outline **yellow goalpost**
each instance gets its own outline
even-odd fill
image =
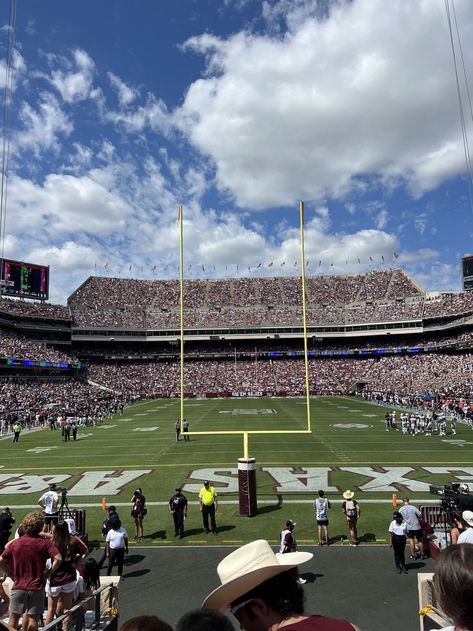
[[[223,430],[203,431],[190,431],[188,435],[240,435],[243,439],[243,457],[239,459],[240,507],[240,513],[249,516],[256,514],[256,483],[255,476],[256,470],[255,459],[249,457],[249,435],[274,434],[307,434],[312,433],[309,388],[308,352],[307,337],[307,321],[306,298],[304,233],[304,201],[299,203],[300,223],[301,278],[301,292],[303,319],[304,352],[307,428],[303,430],[243,430],[227,431]],[[184,411],[184,301],[183,252],[184,248],[183,231],[183,207],[181,204],[178,208],[179,234],[179,274],[180,296],[180,429],[183,433]],[[254,502],[249,501],[250,494]]]

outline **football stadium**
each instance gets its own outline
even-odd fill
[[[309,408],[306,395],[304,337],[300,308],[301,279],[295,277],[184,281],[184,356],[180,357],[179,281],[145,281],[92,276],[70,296],[67,306],[2,297],[2,469],[0,474],[3,503],[10,507],[18,521],[35,506],[52,481],[62,490],[63,512],[85,509],[87,541],[92,548],[103,547],[101,529],[106,507],[113,504],[124,517],[132,546],[154,548],[237,546],[263,537],[276,547],[286,519],[296,520],[298,545],[314,547],[318,543],[313,502],[322,488],[330,502],[329,544],[353,553],[342,507],[344,491],[353,490],[361,508],[358,529],[359,545],[385,550],[388,539],[387,527],[394,508],[406,494],[415,505],[440,505],[430,488],[472,482],[471,460],[473,451],[470,336],[473,305],[470,293],[430,297],[400,268],[364,274],[307,278],[307,356]],[[257,510],[252,518],[240,514],[238,462],[245,455],[255,459]],[[205,534],[199,510],[198,493],[208,478],[218,494],[217,534]],[[168,501],[180,487],[189,504],[183,539],[175,539]],[[133,519],[129,516],[134,489],[143,488],[147,508],[142,539],[133,542]],[[65,440],[64,423],[76,425],[75,439]],[[181,407],[189,426],[188,437],[180,432]],[[17,444],[12,442],[15,423],[22,425]],[[184,399],[180,397],[180,359],[183,367]],[[434,525],[442,547],[443,520]]]
[[[0,92],[2,96],[0,203],[0,631],[379,631],[473,631],[473,183],[471,86],[473,15],[472,0],[235,0],[27,2],[0,2]]]

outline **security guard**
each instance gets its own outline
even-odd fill
[[[208,480],[206,480],[199,493],[200,511],[202,512],[203,524],[206,533],[210,533],[209,524],[209,517],[210,515],[211,529],[212,533],[216,535],[217,533],[217,529],[215,517],[215,513],[218,507],[217,498],[217,494],[215,488],[211,486]]]

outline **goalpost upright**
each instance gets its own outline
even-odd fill
[[[300,213],[301,270],[301,293],[303,322],[306,403],[307,417],[307,428],[303,430],[277,430],[193,431],[188,433],[194,435],[240,435],[243,439],[243,457],[238,459],[240,514],[249,517],[255,516],[257,511],[256,484],[256,459],[249,456],[249,435],[269,434],[311,434],[310,390],[309,381],[307,329],[306,291],[305,278],[304,218],[304,202],[301,201],[299,209]],[[184,415],[184,296],[183,259],[183,208],[181,204],[178,209],[179,231],[179,274],[180,296],[180,426],[182,434]],[[235,350],[235,363],[236,361],[236,348]]]

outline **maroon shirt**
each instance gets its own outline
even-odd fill
[[[286,631],[355,631],[353,626],[347,621],[316,615],[315,616],[311,616],[299,622],[282,627]]]
[[[60,553],[51,540],[37,536],[33,537],[25,534],[11,543],[2,554],[2,558],[6,561],[13,575],[14,582],[12,589],[17,589],[33,591],[39,591],[44,589],[46,580],[43,577],[46,562],[49,558],[53,558]]]
[[[78,554],[83,555],[88,553],[88,547],[78,538],[71,535],[70,549],[69,554],[64,558],[56,571],[50,576],[50,583],[51,587],[64,585],[76,580],[75,556]]]

